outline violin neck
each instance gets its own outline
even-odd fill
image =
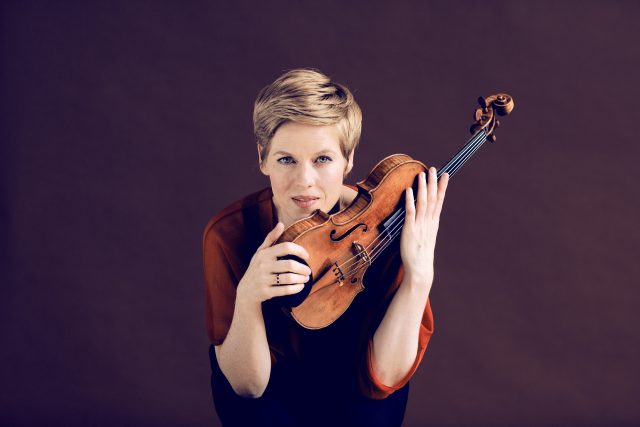
[[[458,151],[448,162],[437,171],[437,178],[439,179],[442,174],[448,173],[450,178],[461,168],[464,164],[487,140],[487,135],[484,129],[480,129],[477,133],[473,135],[463,148]]]

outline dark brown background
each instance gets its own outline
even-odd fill
[[[435,426],[628,426],[640,424],[640,340],[638,336],[639,256],[638,146],[639,4],[635,2],[341,2],[50,2],[6,1],[2,3],[0,163],[1,183],[0,424],[6,426],[49,425],[82,426],[217,426],[210,396],[207,342],[204,331],[200,239],[207,218],[232,201],[269,184],[257,170],[251,123],[252,104],[257,91],[288,68],[315,66],[352,89],[364,112],[363,135],[350,183],[365,176],[377,160],[400,151],[440,167],[466,140],[476,97],[502,91],[513,94],[518,107],[497,132],[498,143],[483,148],[450,184],[441,223],[432,300],[437,328],[425,358],[413,380],[405,426]]]

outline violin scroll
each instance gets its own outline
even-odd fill
[[[513,111],[514,105],[513,97],[505,93],[500,93],[483,98],[485,97],[479,97],[478,102],[481,108],[475,109],[474,116],[475,123],[471,126],[470,130],[473,135],[482,129],[484,129],[487,135],[487,139],[493,143],[497,139],[493,133],[494,129],[500,125],[500,123],[495,116],[504,116],[509,114]]]

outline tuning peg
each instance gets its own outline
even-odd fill
[[[491,143],[494,143],[496,140],[496,136],[493,134],[491,134],[487,137]]]
[[[495,121],[495,126],[498,127],[500,126],[500,121],[498,120]]]

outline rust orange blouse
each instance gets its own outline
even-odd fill
[[[363,280],[366,289],[359,294],[346,312],[334,324],[319,330],[307,330],[285,315],[280,308],[276,298],[263,302],[263,312],[272,361],[272,371],[269,385],[282,383],[286,389],[312,388],[319,391],[325,388],[333,393],[357,393],[373,399],[382,399],[405,385],[418,367],[433,331],[433,319],[429,300],[425,307],[420,328],[418,348],[415,361],[407,375],[395,385],[385,385],[375,376],[372,357],[373,335],[404,276],[399,252],[397,248],[391,248],[394,255],[379,260],[368,268]],[[277,223],[277,215],[273,202],[271,188],[266,188],[232,204],[211,218],[205,228],[203,236],[203,251],[206,329],[211,343],[217,346],[223,342],[228,332],[233,316],[237,285],[244,274],[254,253]],[[391,283],[391,286],[375,286],[379,283]],[[282,378],[273,378],[275,374]]]

